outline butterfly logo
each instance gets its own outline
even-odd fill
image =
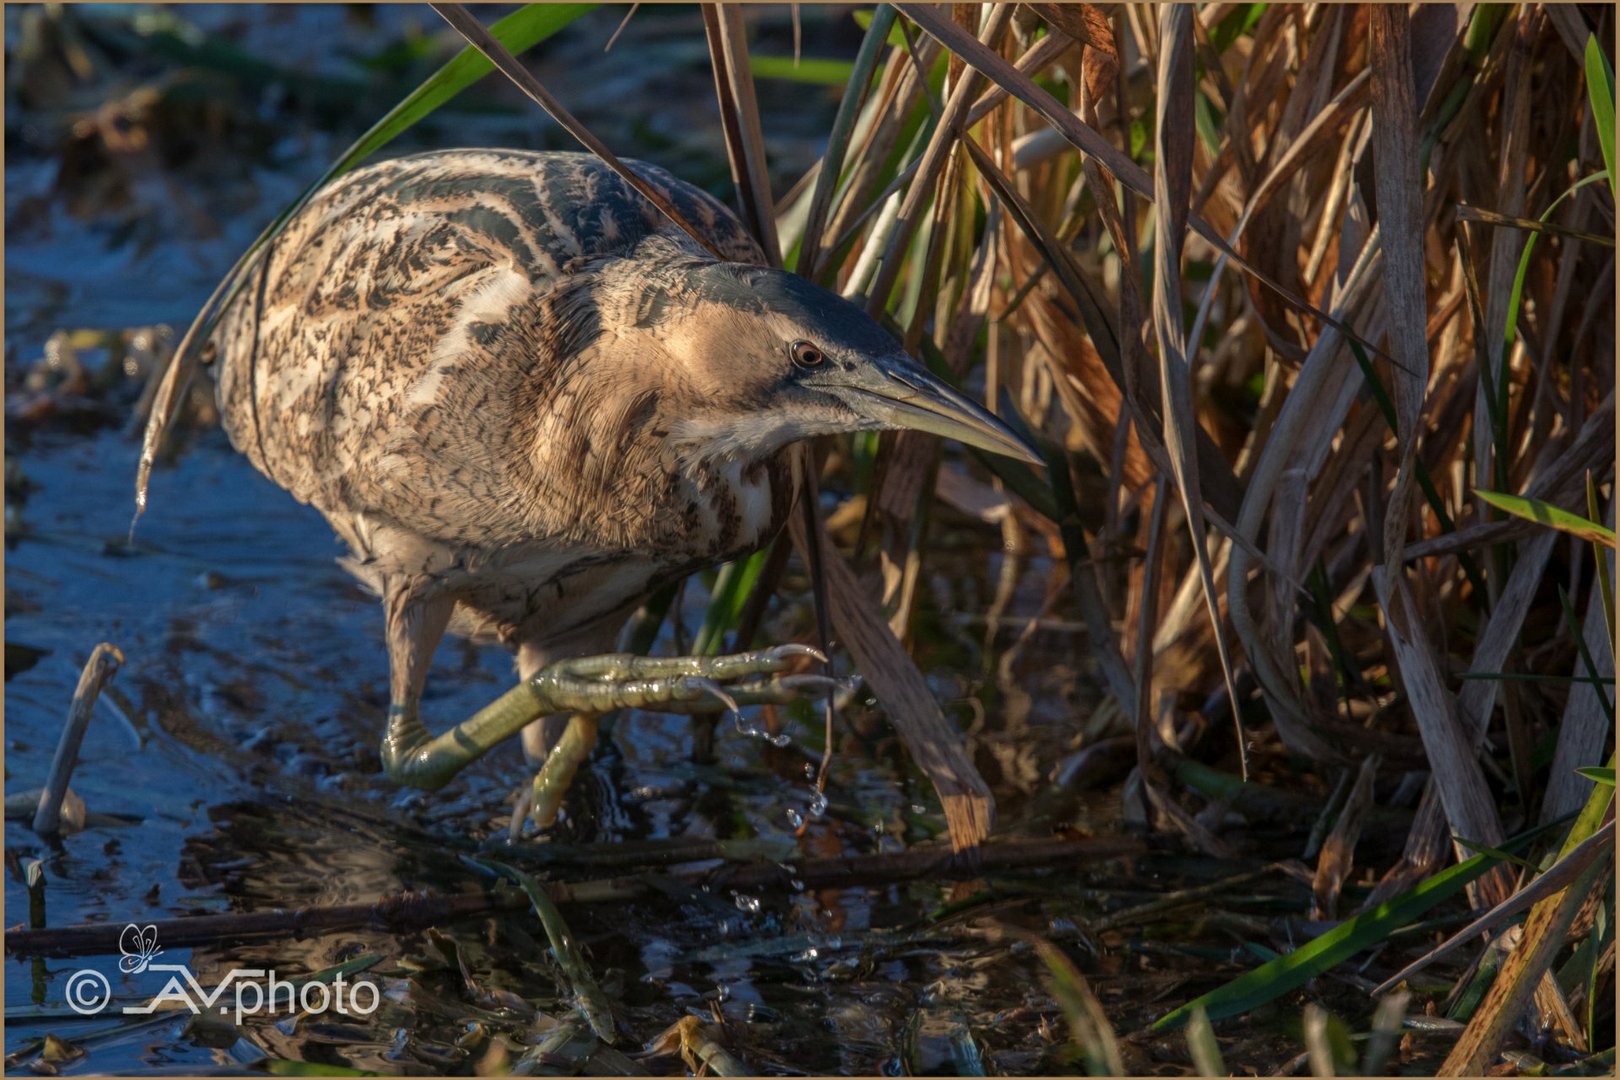
[[[126,926],[120,936],[119,945],[122,955],[119,962],[119,969],[127,974],[137,974],[145,971],[152,960],[164,951],[156,945],[156,925],[149,925],[143,928],[132,923]]]

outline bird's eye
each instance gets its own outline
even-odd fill
[[[807,341],[801,340],[793,342],[790,348],[790,355],[795,366],[804,369],[817,367],[824,362],[825,356],[819,348]]]

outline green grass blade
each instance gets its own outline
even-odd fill
[[[892,47],[898,48],[906,46],[907,42],[901,26],[890,24],[884,36],[884,43]],[[874,21],[875,16],[873,11],[861,10],[852,11],[852,17],[857,26],[864,31],[870,29]]]
[[[468,87],[494,70],[493,64],[469,44],[380,119],[345,152],[322,179],[322,183],[349,170]],[[596,6],[582,3],[564,4],[531,3],[501,19],[490,28],[491,33],[512,52],[523,52],[553,35]]]
[[[867,89],[878,66],[883,39],[896,21],[896,13],[892,5],[884,4],[875,9],[875,30],[870,24],[851,69],[847,87],[834,118],[820,172],[817,176],[804,226],[803,242],[793,263],[794,269],[811,280],[817,280],[817,271],[824,245],[824,233],[833,197],[844,171],[845,156],[861,113]]]
[[[1504,328],[1504,341],[1510,348],[1517,334],[1518,313],[1521,308],[1524,284],[1526,280],[1531,257],[1540,234],[1532,231],[1526,239],[1511,287]],[[1538,218],[1541,223],[1547,223],[1558,206],[1567,198],[1589,184],[1604,179],[1609,175],[1609,170],[1583,178],[1558,196]],[[1610,122],[1612,127],[1612,112]]]
[[[1454,842],[1460,847],[1474,853],[1488,856],[1519,867],[1534,875],[1542,869],[1534,862],[1479,841],[1457,835]]]
[[[1210,31],[1210,44],[1217,54],[1223,53],[1238,40],[1252,31],[1268,6],[1266,3],[1249,3],[1240,5]]]
[[[727,563],[719,570],[703,623],[695,640],[692,652],[696,655],[717,655],[723,646],[725,635],[736,627],[744,606],[759,580],[769,556],[769,549],[756,552],[747,558]],[[736,647],[742,649],[748,646],[740,641]]]
[[[1616,775],[1614,767],[1582,767],[1575,770],[1578,774],[1601,785],[1605,785],[1612,788],[1616,785]]]
[[[1495,478],[1492,482],[1503,488],[1508,486],[1506,461],[1510,460],[1504,419],[1506,398],[1498,394],[1498,387],[1503,381],[1500,372],[1494,369],[1489,343],[1492,332],[1487,327],[1481,288],[1474,267],[1475,263],[1467,227],[1456,230],[1456,240],[1460,253],[1466,299],[1473,328],[1476,358],[1494,453],[1486,455],[1492,459],[1489,467]],[[1485,482],[1487,465],[1481,461],[1474,461],[1475,482]]]
[[[1476,494],[1489,504],[1505,512],[1606,546],[1612,549],[1616,547],[1616,534],[1601,524],[1537,499],[1480,489],[1476,489]]]
[[[1614,894],[1611,888],[1604,904],[1599,905],[1595,918],[1586,977],[1586,1027],[1589,1046],[1597,1043],[1597,1021],[1600,999],[1598,979],[1603,975],[1599,959],[1614,931]]]
[[[810,85],[827,86],[844,86],[851,81],[854,71],[853,62],[823,58],[802,58],[798,60],[785,56],[757,55],[750,56],[750,66],[754,78],[778,80]]]
[[[309,196],[332,180],[354,168],[424,118],[495,69],[492,63],[470,44],[418,86],[359,137],[249,248],[249,256],[279,233],[286,221],[308,201]],[[531,3],[505,17],[490,28],[490,32],[512,52],[523,52],[551,36],[596,6],[592,4],[554,4]]]
[[[609,1001],[595,980],[574,936],[570,932],[559,911],[542,884],[532,876],[499,860],[470,858],[468,862],[508,877],[527,895],[546,934],[554,956],[573,992],[579,1012],[598,1039],[611,1044],[616,1038],[616,1026]]]
[[[1587,801],[1571,826],[1558,854],[1561,858],[1597,832],[1602,825],[1614,795],[1614,788],[1599,783],[1595,785]],[[1612,754],[1605,767],[1612,773],[1616,764],[1616,756]]]
[[[1166,1014],[1151,1026],[1158,1032],[1187,1023],[1195,1008],[1202,1008],[1211,1021],[1246,1013],[1316,978],[1352,956],[1385,940],[1390,932],[1412,922],[1423,913],[1462,891],[1464,887],[1501,861],[1488,855],[1477,855],[1427,879],[1400,896],[1352,918],[1291,953],[1285,954]]]
[[[1592,680],[1602,680],[1601,675],[1593,655],[1585,638],[1582,625],[1576,614],[1567,592],[1563,587],[1559,586],[1557,591],[1566,625],[1570,631],[1587,674]],[[1602,690],[1598,683],[1594,683],[1594,688],[1612,722],[1614,709],[1614,704]]]
[[[288,1059],[272,1058],[260,1063],[258,1068],[272,1076],[301,1077],[319,1076],[324,1077],[372,1077],[385,1075],[377,1072],[362,1070],[319,1062],[296,1061]]]
[[[1591,110],[1611,188],[1611,193],[1620,202],[1620,194],[1616,194],[1615,137],[1615,91],[1613,71],[1595,36],[1589,35],[1585,50],[1585,72]]]

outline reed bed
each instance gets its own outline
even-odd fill
[[[1404,852],[1359,910],[1364,917],[1535,826],[1552,826],[1529,861],[1481,860],[1466,889],[1486,931],[1528,906],[1521,942],[1444,1065],[1449,1072],[1483,1069],[1530,999],[1572,1045],[1585,1045],[1572,1005],[1599,988],[1546,973],[1575,944],[1613,955],[1589,919],[1610,902],[1612,679],[1612,573],[1614,202],[1609,15],[1575,8],[1354,8],[1232,4],[1152,8],[1037,5],[1006,7],[899,5],[898,40],[870,75],[858,66],[850,93],[866,90],[847,150],[778,210],[800,270],[888,315],[905,340],[1049,440],[1044,478],[988,459],[1013,508],[1001,521],[1010,547],[1042,547],[1068,574],[1069,595],[1138,757],[1124,792],[1147,826],[1219,855],[1202,798],[1175,780],[1175,762],[1189,757],[1288,783],[1297,772],[1338,778],[1326,836],[1315,847],[1313,895],[1319,915],[1335,916],[1365,815],[1402,775],[1427,774]],[[885,619],[903,635],[930,546],[929,495],[941,488],[935,452],[904,435],[878,441],[862,558],[881,575]],[[1273,992],[1284,968],[1269,964],[1250,989]],[[1237,998],[1216,993],[1202,1007],[1226,1015]]]

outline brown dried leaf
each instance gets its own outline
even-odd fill
[[[1030,3],[1025,5],[1051,27],[1086,46],[1082,60],[1082,82],[1093,101],[1105,94],[1115,77],[1119,65],[1118,48],[1108,19],[1099,7],[1091,4],[1055,3]]]
[[[1076,147],[1102,161],[1116,177],[1137,193],[1153,200],[1153,184],[1145,171],[1103,136],[1072,113],[1028,75],[988,49],[928,5],[903,4],[900,9],[937,40],[1001,86],[1008,93],[1025,102],[1060,131]],[[1314,305],[1238,252],[1207,220],[1197,214],[1189,214],[1190,227],[1229,259],[1296,307],[1353,338],[1371,353],[1384,356],[1384,351],[1338,319]]]
[[[1390,347],[1397,363],[1390,373],[1399,451],[1395,486],[1384,517],[1383,562],[1398,567],[1415,491],[1414,467],[1419,441],[1419,425],[1429,370],[1423,243],[1424,236],[1423,183],[1420,167],[1408,12],[1400,5],[1374,5],[1370,11],[1376,192],[1385,270],[1384,286],[1390,330]]]
[[[1398,571],[1390,574],[1385,566],[1375,566],[1371,575],[1386,619],[1386,630],[1414,716],[1423,740],[1452,835],[1495,847],[1500,846],[1504,833],[1470,738],[1458,716],[1455,697],[1442,684],[1439,662],[1433,652],[1405,578]],[[1493,874],[1480,878],[1474,887],[1486,903],[1499,903],[1506,895],[1505,875]]]
[[[1484,1000],[1440,1068],[1439,1076],[1481,1076],[1494,1061],[1502,1042],[1517,1022],[1530,998],[1566,942],[1567,932],[1575,915],[1610,864],[1607,856],[1593,859],[1576,881],[1555,895],[1541,900],[1530,910],[1519,944],[1509,955]],[[1612,829],[1608,834],[1612,850]]]
[[[914,177],[899,208],[899,215],[890,234],[878,269],[868,293],[867,310],[876,318],[886,309],[889,297],[907,260],[907,250],[929,199],[936,195],[945,166],[964,128],[964,122],[982,77],[977,69],[969,69],[970,73],[959,79],[954,87],[920,160]],[[981,47],[988,48],[998,42],[1015,8],[1009,5],[996,8],[987,23]]]
[[[864,679],[884,705],[889,718],[913,760],[933,784],[941,799],[953,848],[958,851],[975,847],[988,836],[994,818],[994,801],[989,788],[968,757],[960,732],[947,722],[916,665],[891,630],[870,593],[862,588],[845,558],[822,535],[817,537],[833,627],[838,638],[848,647]],[[791,536],[797,549],[808,561],[808,540],[800,515],[790,515]]]
[[[1379,760],[1375,753],[1363,759],[1356,780],[1320,853],[1313,883],[1313,900],[1318,920],[1334,918],[1341,889],[1354,867],[1354,852],[1366,812],[1373,804],[1374,786]]]
[[[1196,437],[1200,429],[1192,404],[1192,385],[1183,315],[1180,263],[1186,227],[1195,135],[1194,126],[1184,120],[1194,109],[1192,11],[1189,5],[1166,5],[1161,11],[1155,170],[1159,197],[1155,204],[1156,236],[1154,274],[1153,323],[1159,345],[1159,368],[1163,415],[1163,440],[1181,498],[1198,567],[1237,734],[1246,779],[1248,754],[1238,715],[1239,701],[1221,622],[1217,591],[1208,553]]]
[[[781,256],[764,142],[741,11],[736,4],[707,3],[702,8],[720,114],[732,175],[744,220],[772,266],[781,266]]]

